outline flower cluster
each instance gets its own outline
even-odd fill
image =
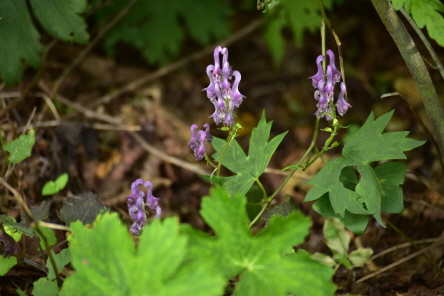
[[[161,213],[161,209],[158,203],[158,199],[152,195],[152,190],[153,186],[151,182],[139,179],[131,184],[132,194],[127,197],[128,207],[128,211],[130,216],[134,221],[133,225],[130,228],[131,233],[137,236],[140,235],[143,228],[146,223],[146,212],[144,208],[146,204],[150,209],[157,211],[156,212],[156,217],[160,217]],[[139,185],[143,185],[144,187],[148,187],[148,192],[144,201],[145,193],[142,191],[140,191]]]
[[[325,56],[321,55],[316,60],[318,71],[315,75],[308,78],[313,80],[312,81],[313,86],[318,89],[315,92],[314,96],[317,102],[317,107],[318,109],[315,114],[319,118],[325,117],[329,121],[333,120],[331,107],[334,102],[334,86],[340,82],[341,74],[337,69],[335,65],[335,58],[334,54],[330,49],[325,52],[329,56],[330,62],[326,70],[326,74],[324,78],[324,72],[322,66],[322,62],[326,60]],[[340,85],[340,92],[336,104],[337,111],[339,115],[343,116],[351,105],[345,101],[346,88],[345,83],[341,82]]]
[[[210,127],[208,123],[204,124],[205,130],[199,130],[196,135],[195,129],[199,127],[196,123],[191,126],[191,131],[192,137],[189,143],[190,148],[194,150],[194,153],[196,160],[202,160],[204,157],[206,151],[205,148],[205,142],[210,142],[212,141],[212,137],[209,131]]]
[[[234,112],[235,108],[239,107],[243,100],[244,96],[239,92],[238,88],[241,78],[241,74],[237,71],[233,71],[228,62],[228,49],[217,46],[214,52],[214,65],[209,65],[206,70],[208,76],[210,81],[210,85],[202,90],[207,92],[208,97],[215,107],[215,111],[209,118],[213,118],[216,124],[222,123],[226,126],[230,127],[234,125]],[[220,61],[220,56],[222,53],[222,68]],[[234,82],[230,83],[234,77]]]

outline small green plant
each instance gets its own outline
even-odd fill
[[[51,195],[55,194],[64,189],[68,182],[69,177],[67,173],[64,173],[57,177],[55,181],[49,181],[43,186],[42,190],[42,194],[43,196],[47,195]]]
[[[372,248],[359,248],[349,253],[350,235],[345,229],[344,224],[337,218],[326,218],[324,225],[324,235],[326,243],[333,254],[333,258],[323,253],[314,253],[312,257],[336,269],[342,264],[348,268],[351,269],[355,267],[362,267],[369,260],[373,253]]]

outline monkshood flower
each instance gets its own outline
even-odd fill
[[[332,50],[327,50],[326,53],[329,57],[329,64],[326,69],[326,73],[325,77],[322,67],[322,62],[326,60],[325,56],[321,55],[316,59],[316,62],[318,70],[316,74],[308,78],[312,80],[313,86],[318,89],[315,92],[314,96],[317,102],[317,107],[318,109],[315,114],[319,118],[325,117],[328,122],[333,120],[331,107],[336,106],[337,111],[340,116],[344,115],[351,105],[345,101],[346,88],[345,83],[341,82],[340,85],[341,90],[335,105],[334,104],[334,89],[336,84],[340,82],[341,74],[337,69],[335,63],[335,56]]]
[[[130,232],[134,235],[139,236],[146,223],[146,215],[145,206],[147,206],[151,209],[156,211],[156,218],[160,217],[162,211],[158,203],[159,199],[153,196],[152,191],[153,186],[151,182],[139,179],[131,184],[132,194],[127,197],[128,208],[129,216],[135,221],[130,228]],[[146,195],[146,199],[144,201],[145,193],[139,189],[141,184],[145,187],[149,187]]]
[[[195,124],[194,123],[191,127],[191,131],[192,137],[190,141],[189,142],[189,146],[194,152],[194,153],[196,160],[202,160],[204,157],[206,152],[205,147],[205,143],[208,142],[208,143],[212,142],[212,136],[209,131],[210,127],[208,123],[207,122],[204,126],[205,130],[199,130],[196,135],[195,129],[197,129],[199,125]]]
[[[245,97],[239,92],[238,87],[241,80],[241,75],[239,71],[234,71],[228,62],[228,49],[217,46],[214,52],[214,65],[210,65],[205,69],[210,81],[210,85],[202,90],[207,92],[207,96],[213,104],[215,108],[215,112],[208,118],[213,118],[216,124],[222,123],[226,126],[233,126],[234,124],[235,108],[239,107]],[[222,53],[222,67],[221,69],[220,56]],[[234,82],[230,83],[234,77]]]

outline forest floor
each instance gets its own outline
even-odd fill
[[[29,120],[36,132],[36,143],[31,156],[14,168],[12,184],[25,196],[30,207],[38,206],[43,200],[51,204],[51,209],[60,208],[65,197],[88,192],[96,193],[99,200],[128,219],[126,201],[132,182],[139,178],[151,181],[155,186],[154,195],[159,197],[164,216],[178,215],[182,221],[200,229],[209,230],[199,214],[200,199],[208,193],[209,185],[198,175],[212,172],[204,161],[196,162],[188,145],[191,124],[211,123],[215,136],[226,137],[207,117],[213,113],[213,107],[202,90],[209,82],[204,69],[212,62],[213,46],[203,49],[190,42],[184,45],[182,63],[159,69],[146,67],[138,53],[124,47],[119,50],[126,52],[115,59],[106,58],[100,51],[93,49],[64,79],[57,91],[53,105],[45,103],[61,74],[84,48],[75,45],[56,43],[47,56],[42,72],[28,72],[27,79],[17,87],[8,87],[1,90],[1,110],[12,104],[0,117],[0,127],[5,143],[16,138]],[[353,269],[339,268],[333,278],[338,287],[337,294],[380,295],[444,295],[444,277],[443,273],[444,249],[442,245],[406,260],[408,256],[444,238],[444,220],[443,169],[431,145],[427,144],[407,153],[407,175],[403,186],[405,206],[404,214],[385,214],[387,229],[372,220],[362,237],[353,237],[352,249],[361,245],[374,250],[372,260],[362,268]],[[295,48],[293,40],[288,40],[282,65],[276,68],[255,21],[239,21],[239,29],[252,27],[249,32],[240,34],[222,44],[229,49],[231,66],[243,74],[239,89],[246,97],[237,115],[244,128],[237,139],[245,149],[252,129],[257,123],[264,108],[267,120],[274,120],[272,134],[289,131],[273,158],[262,181],[268,192],[273,192],[285,177],[279,170],[298,161],[310,143],[314,129],[316,107],[311,82],[308,77],[316,73],[315,59],[321,52],[320,38],[307,34],[302,47]],[[423,119],[427,116],[408,70],[394,43],[382,25],[375,24],[376,15],[371,6],[349,4],[331,21],[338,24],[335,32],[341,37],[349,102],[353,106],[341,120],[340,125],[358,126],[362,124],[372,111],[378,116],[395,108],[395,112],[387,130],[409,130],[412,138],[423,140],[428,138],[410,110],[409,103]],[[310,186],[304,184],[324,165],[320,162],[293,177],[282,191],[291,195],[305,214],[311,216],[313,223],[310,237],[302,247],[309,252],[321,252],[330,254],[322,235],[323,217],[312,210],[311,204],[302,202]],[[6,295],[18,285],[23,287],[46,274],[32,266],[20,263],[0,279],[1,295]],[[54,196],[42,198],[41,191],[45,182],[53,180],[63,172],[68,172],[70,179],[66,188]],[[0,212],[19,218],[19,209],[12,196],[2,187],[0,191]],[[39,255],[32,252],[32,240],[21,241],[22,256],[30,258]],[[444,84],[437,71],[430,70],[440,96],[444,97]],[[397,96],[380,99],[381,94],[401,92],[408,102]],[[329,159],[339,156],[340,146],[326,154]],[[327,134],[321,132],[318,141],[319,147],[325,141]],[[58,217],[51,211],[50,222],[59,223]],[[327,46],[337,52],[333,37]],[[342,129],[338,139],[346,135],[348,129]],[[276,203],[284,202],[283,194],[276,199]],[[437,54],[444,60],[443,48]],[[199,51],[198,58],[188,58]],[[338,22],[342,18],[347,19],[347,24]],[[66,239],[60,231],[59,241]],[[369,275],[373,275],[364,281],[358,280]],[[409,241],[415,241],[416,249]],[[25,98],[19,95],[26,91]]]

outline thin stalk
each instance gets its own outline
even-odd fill
[[[421,250],[417,244],[409,237],[403,232],[393,224],[386,218],[384,216],[384,221],[401,236],[409,242],[413,247],[419,251],[420,250]],[[441,275],[442,276],[444,275],[443,271],[441,269],[433,259],[425,253],[424,256],[430,264],[436,268]]]

